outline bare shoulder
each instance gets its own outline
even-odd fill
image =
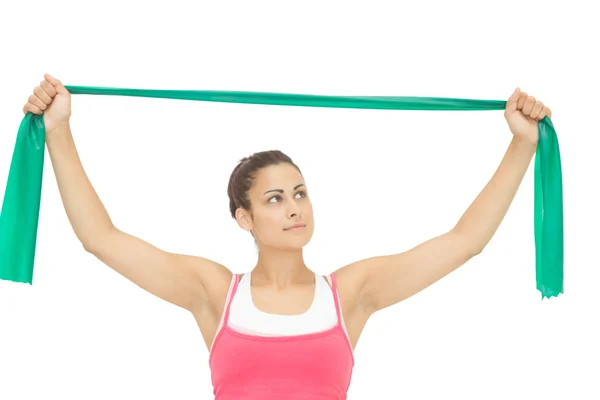
[[[210,310],[216,312],[220,311],[224,303],[233,275],[233,273],[228,268],[221,264],[212,260],[198,256],[179,255],[177,262],[185,267],[182,269],[192,270],[197,277],[200,284],[197,296],[197,301],[193,302],[192,312],[204,311],[208,305]]]
[[[359,300],[363,294],[363,288],[367,277],[365,264],[369,262],[368,260],[361,260],[346,265],[336,270],[334,273],[339,291],[343,292],[345,296]]]
[[[179,256],[177,262],[183,266],[182,270],[188,270],[192,271],[198,282],[195,298],[189,310],[192,314],[199,328],[206,346],[210,350],[218,328],[225,307],[227,295],[233,278],[233,274],[229,269],[217,262],[198,256]]]
[[[358,313],[363,314],[369,310],[364,309],[365,299],[365,284],[367,280],[365,263],[368,263],[368,260],[361,260],[344,266],[338,269],[334,272],[337,288],[342,304],[347,311],[349,316]]]
[[[366,261],[363,260],[346,265],[340,268],[333,273],[336,280],[337,291],[339,295],[342,314],[352,347],[354,350],[367,322],[373,313],[373,309],[368,306],[370,303],[365,300],[366,295],[364,290],[366,281],[365,266]]]

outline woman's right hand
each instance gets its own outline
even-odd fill
[[[71,114],[71,95],[61,82],[48,74],[44,74],[44,80],[36,87],[23,108],[24,113],[30,112],[38,115],[43,114],[44,122],[46,130],[46,134],[50,133],[57,128],[67,125],[69,122]]]

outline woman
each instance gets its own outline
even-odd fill
[[[451,230],[402,253],[364,259],[346,266],[327,276],[316,275],[303,262],[303,248],[312,237],[314,225],[311,201],[301,171],[288,156],[278,151],[259,152],[242,160],[232,173],[228,188],[231,215],[254,239],[259,251],[258,261],[250,273],[237,275],[218,263],[204,258],[167,252],[116,228],[88,180],[78,156],[70,128],[71,104],[70,94],[58,80],[47,74],[24,106],[23,111],[44,115],[46,141],[62,199],[70,222],[85,250],[145,290],[192,313],[197,322],[209,352],[213,387],[217,399],[325,398],[345,399],[354,364],[353,351],[369,317],[378,311],[395,304],[422,290],[459,267],[481,252],[490,240],[507,212],[535,152],[538,139],[538,121],[552,114],[548,107],[517,88],[508,100],[504,114],[513,138],[499,167],[487,185]]]

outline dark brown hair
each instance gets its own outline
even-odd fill
[[[302,173],[297,165],[293,162],[291,158],[279,150],[269,150],[255,153],[247,157],[242,158],[231,174],[227,190],[230,202],[230,211],[231,215],[235,220],[235,213],[238,208],[242,208],[251,212],[251,204],[248,193],[253,183],[257,173],[263,168],[273,165],[278,165],[283,163],[287,163],[295,167],[302,176]]]

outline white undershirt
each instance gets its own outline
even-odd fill
[[[332,328],[337,322],[337,316],[332,289],[322,275],[315,274],[315,290],[312,304],[307,311],[299,315],[284,315],[267,313],[256,308],[251,296],[251,273],[247,273],[242,276],[231,304],[228,325],[233,329],[248,334],[263,336],[278,336],[297,335],[318,332]]]

